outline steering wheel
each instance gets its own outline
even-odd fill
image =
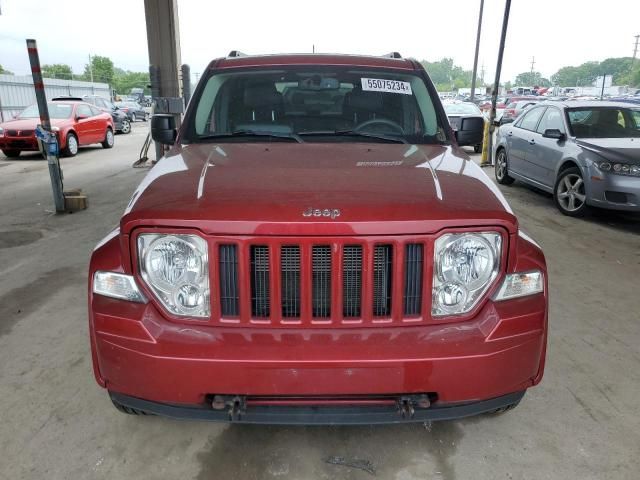
[[[403,127],[398,123],[394,121],[388,119],[380,118],[375,118],[363,122],[354,127],[354,132],[361,132],[373,125],[377,125],[390,127],[395,130],[401,135],[405,134]]]

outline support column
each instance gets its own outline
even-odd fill
[[[144,0],[151,81],[154,113],[169,113],[175,116],[177,126],[179,127],[184,106],[181,96],[179,75],[181,62],[177,0]],[[163,154],[163,146],[156,143],[156,157],[157,161]]]

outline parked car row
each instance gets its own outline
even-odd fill
[[[114,144],[114,133],[119,132],[125,134],[131,133],[131,122],[128,111],[118,108],[103,97],[95,96],[83,97],[57,97],[48,102],[48,108],[52,126],[58,137],[58,142],[61,155],[66,156],[75,156],[78,152],[79,147],[92,144],[99,143],[105,148],[112,148]],[[13,119],[0,124],[0,148],[5,155],[10,158],[16,158],[24,151],[38,151],[40,147],[35,135],[36,126],[41,122],[37,105],[30,105]]]
[[[132,101],[122,101],[120,102],[115,102],[115,105],[120,111],[125,113],[131,122],[135,122],[139,120],[144,121],[148,121],[149,114],[139,103]]]
[[[89,96],[83,96],[82,98],[74,97],[66,97],[68,99],[84,101],[93,105],[105,112],[111,115],[117,132],[127,134],[131,132],[131,127],[130,120],[127,114],[121,111],[110,101],[100,96],[91,95]],[[58,97],[56,100],[64,100],[65,97]]]
[[[499,128],[495,144],[495,176],[498,183],[508,185],[518,180],[553,194],[555,203],[561,213],[571,216],[582,216],[592,207],[632,211],[640,211],[640,107],[630,103],[597,101],[565,101],[540,103],[530,107],[513,123],[503,125]]]
[[[101,143],[104,148],[112,148],[114,144],[114,123],[112,117],[94,106],[82,101],[68,100],[47,102],[53,130],[57,133],[59,146],[62,156],[73,156],[77,154],[79,146]],[[22,151],[39,151],[39,146],[35,134],[36,127],[40,122],[39,111],[37,105],[32,105],[24,110],[14,119],[0,124],[0,148],[5,155],[10,158],[17,158]]]

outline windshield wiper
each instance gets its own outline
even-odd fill
[[[196,141],[218,139],[248,137],[262,137],[284,139],[293,140],[299,143],[303,143],[303,141],[297,134],[289,133],[267,132],[248,130],[237,130],[229,133],[218,133],[199,136],[194,139]]]
[[[303,136],[348,136],[361,137],[382,140],[389,142],[408,144],[409,142],[403,138],[365,132],[361,132],[353,130],[337,130],[335,131],[311,131],[299,132],[298,135]]]

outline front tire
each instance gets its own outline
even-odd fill
[[[131,122],[135,122],[137,121],[137,117],[135,113],[132,113],[131,118]]]
[[[111,128],[107,128],[104,141],[101,144],[103,148],[108,149],[112,148],[114,145],[114,136],[113,132]]]
[[[124,134],[129,134],[131,131],[131,124],[129,120],[128,119],[124,119],[122,120],[121,133]]]
[[[506,185],[510,185],[516,180],[512,177],[508,175],[508,157],[506,152],[502,147],[498,152],[496,157],[495,170],[495,176],[496,180],[499,184]]]
[[[11,158],[18,158],[20,155],[21,151],[19,150],[2,150],[3,153],[6,157]]]
[[[73,133],[67,133],[66,145],[62,152],[63,156],[67,157],[71,157],[75,156],[78,152],[78,141],[77,136]]]
[[[557,207],[563,215],[575,217],[582,217],[588,212],[588,206],[586,202],[586,194],[584,181],[580,169],[576,167],[571,167],[560,172],[554,187],[554,200]]]

